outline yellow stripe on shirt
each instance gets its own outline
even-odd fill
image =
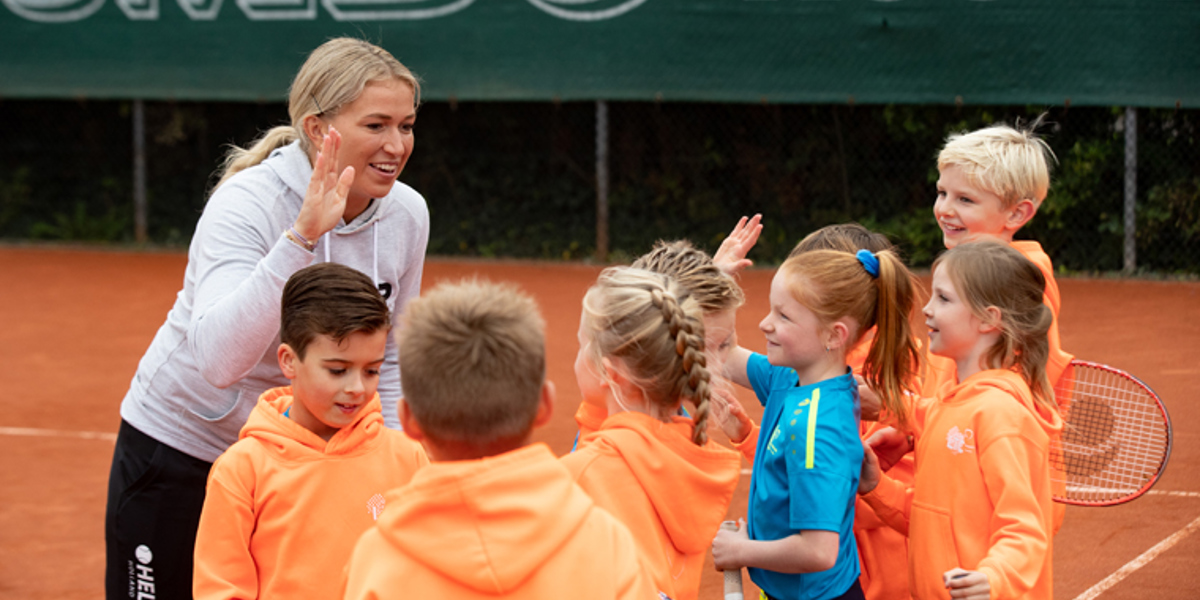
[[[806,455],[805,468],[811,470],[814,466],[815,438],[815,433],[820,394],[820,388],[813,389],[813,394],[809,408],[809,414],[807,430]]]

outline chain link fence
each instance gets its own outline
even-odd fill
[[[1040,130],[1057,155],[1050,194],[1035,218],[1018,236],[1038,239],[1061,269],[1072,271],[1119,271],[1124,267],[1125,109],[1121,107],[796,105],[606,102],[607,128],[597,129],[597,103],[428,102],[420,108],[415,152],[401,178],[426,196],[432,216],[430,254],[563,259],[588,259],[597,253],[597,139],[607,183],[607,250],[610,260],[622,261],[645,251],[657,239],[688,238],[713,251],[740,215],[763,213],[765,232],[751,257],[763,265],[781,260],[796,241],[819,226],[854,220],[891,235],[915,266],[927,265],[941,248],[941,237],[931,214],[936,178],[935,156],[947,134],[1000,122],[1030,121],[1048,109],[1048,123]],[[4,101],[0,116],[5,143],[0,145],[0,238],[129,243],[134,239],[132,101]],[[248,144],[261,130],[288,120],[283,104],[146,102],[147,232],[151,243],[182,247],[188,242],[227,143]],[[1200,271],[1200,110],[1138,109],[1137,114],[1136,266],[1140,272],[1196,275]]]

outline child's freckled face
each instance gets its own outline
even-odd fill
[[[791,292],[788,277],[778,271],[772,281],[770,292],[770,312],[760,323],[760,330],[766,335],[768,360],[772,365],[790,367],[800,371],[817,362],[825,353],[821,338],[824,328],[818,317],[809,309],[794,298]]]
[[[982,236],[999,238],[1009,242],[1015,229],[1010,229],[1010,211],[1006,209],[1000,196],[986,190],[971,181],[962,168],[957,165],[949,165],[940,170],[940,177],[937,183],[937,195],[933,211],[943,235],[945,248],[953,248],[959,244]]]
[[[295,357],[289,377],[292,381],[294,401],[290,413],[291,419],[327,440],[338,430],[351,424],[376,392],[389,334],[388,329],[374,332],[354,332],[337,344],[329,335],[318,335],[308,344],[303,361]]]

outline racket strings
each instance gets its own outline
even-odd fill
[[[1054,441],[1051,456],[1054,478],[1066,485],[1067,496],[1072,500],[1098,504],[1135,494],[1152,484],[1160,471],[1170,444],[1169,426],[1155,396],[1137,381],[1109,370],[1083,364],[1074,364],[1059,383],[1056,393],[1069,404],[1064,415],[1067,424],[1060,439]]]

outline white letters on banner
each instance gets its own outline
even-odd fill
[[[334,19],[340,21],[375,21],[431,19],[456,13],[473,4],[476,0],[320,0],[321,4]],[[45,23],[66,23],[84,20],[100,9],[105,0],[0,0],[11,12],[27,20]],[[619,17],[643,4],[648,0],[526,0],[535,7],[557,18],[575,21],[598,21]],[[315,20],[317,16],[317,0],[236,0],[236,5],[250,21],[282,20]],[[113,0],[129,20],[159,20],[161,0]],[[174,0],[191,20],[200,21],[216,20],[223,0]]]

